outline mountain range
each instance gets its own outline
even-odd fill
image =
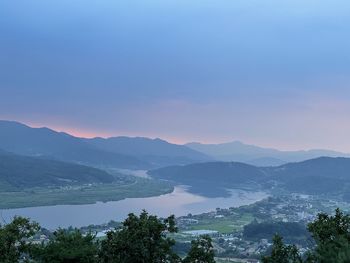
[[[130,156],[134,156],[141,160],[148,162],[153,166],[165,166],[177,164],[188,164],[200,161],[207,161],[212,160],[212,158],[202,153],[182,145],[172,144],[164,140],[158,139],[151,139],[143,137],[131,137],[119,136],[121,137],[102,138],[84,139],[84,141],[96,147],[101,150],[121,154],[125,154]]]
[[[184,145],[173,144],[161,139],[153,139],[142,137],[125,137],[125,136],[106,138],[95,138],[89,139],[76,137],[62,132],[58,132],[48,128],[33,128],[21,123],[12,121],[0,121],[0,149],[17,154],[22,155],[75,163],[87,165],[102,168],[113,168],[143,170],[147,170],[176,165],[185,165],[195,163],[219,161],[240,162],[261,167],[279,166],[291,162],[298,162],[323,156],[334,157],[350,157],[349,154],[334,151],[324,150],[294,151],[282,151],[274,149],[245,144],[237,141],[232,143],[212,144],[191,143]]]
[[[17,154],[77,163],[99,167],[107,167],[129,169],[147,169],[177,164],[186,164],[190,163],[210,160],[210,157],[182,145],[175,145],[159,139],[117,137],[106,139],[99,138],[89,139],[75,137],[66,133],[56,131],[46,128],[33,128],[17,122],[9,121],[0,121],[0,149]]]
[[[263,148],[238,142],[222,144],[209,144],[192,143],[184,145],[173,144],[163,140],[140,137],[83,138],[75,137],[66,133],[58,132],[48,128],[33,128],[17,122],[7,121],[0,121],[0,187],[4,188],[31,186],[62,185],[70,183],[107,183],[113,180],[112,176],[97,168],[109,168],[150,170],[149,174],[156,178],[174,181],[179,184],[189,185],[194,192],[209,196],[224,196],[229,194],[227,189],[243,185],[256,186],[269,189],[279,186],[289,191],[317,194],[328,193],[340,194],[350,199],[350,192],[346,191],[350,184],[350,159],[348,154],[325,150],[295,151],[280,151],[275,149]]]
[[[350,157],[350,154],[328,150],[316,149],[305,151],[281,151],[276,149],[259,147],[254,145],[245,144],[238,141],[228,143],[216,144],[189,143],[185,145],[192,149],[208,155],[220,161],[231,161],[242,162],[258,166],[277,166],[291,162],[298,162],[325,156],[330,157]]]

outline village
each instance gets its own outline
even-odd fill
[[[211,236],[214,242],[217,256],[220,262],[259,262],[259,259],[268,251],[272,244],[273,232],[276,228],[272,228],[270,234],[266,228],[266,224],[262,225],[259,230],[259,223],[264,222],[269,222],[268,226],[280,225],[285,226],[297,226],[300,234],[300,228],[304,228],[306,234],[300,236],[290,237],[297,245],[301,253],[307,252],[310,248],[310,238],[306,232],[307,224],[315,220],[318,214],[323,212],[328,213],[333,213],[338,206],[345,211],[349,211],[350,207],[348,203],[315,196],[296,194],[284,194],[279,196],[271,197],[251,205],[234,208],[223,209],[217,208],[216,211],[199,215],[188,215],[177,219],[179,232],[176,236],[177,240],[183,242],[190,242],[190,240],[201,235],[207,235]],[[256,224],[258,232],[262,229],[262,233],[257,233],[256,237],[248,235],[247,226],[251,224]]]
[[[341,201],[332,200],[315,196],[296,194],[285,194],[287,195],[272,196],[251,205],[238,207],[222,208],[218,208],[214,211],[197,215],[190,214],[176,218],[178,232],[170,235],[181,245],[179,249],[179,253],[185,253],[187,248],[192,240],[203,235],[208,235],[212,238],[217,258],[217,262],[225,262],[258,263],[261,256],[268,252],[272,244],[272,239],[276,229],[273,227],[282,224],[298,224],[299,227],[306,229],[308,223],[313,221],[320,212],[332,213],[338,207],[345,211],[350,211],[350,205]],[[120,226],[121,222],[111,221],[102,225],[92,225],[80,228],[83,233],[95,233],[97,239],[104,239],[108,231],[114,230]],[[43,243],[47,243],[53,233],[43,228],[31,241],[38,244]],[[292,240],[298,240],[297,245],[301,253],[304,253],[310,249],[307,235],[295,237],[291,236]],[[256,236],[249,234],[247,228],[252,225],[255,226]],[[261,225],[263,229],[259,229],[259,224],[267,221],[272,232],[266,231],[266,225]]]

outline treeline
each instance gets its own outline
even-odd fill
[[[243,230],[243,237],[248,240],[259,241],[257,240],[266,239],[271,240],[276,233],[282,236],[288,242],[295,242],[306,244],[308,239],[310,238],[310,235],[306,228],[304,224],[296,222],[278,222],[270,221],[260,222],[260,223],[255,220],[251,223],[245,226]]]
[[[282,237],[278,235],[274,237],[272,250],[270,255],[262,258],[263,263],[350,263],[350,216],[345,214],[336,208],[335,215],[328,215],[323,213],[319,214],[316,220],[308,225],[308,229],[313,239],[313,244],[309,251],[303,254],[298,250],[297,246],[284,244]]]
[[[48,243],[35,244],[31,239],[40,231],[40,226],[26,218],[16,217],[10,224],[0,225],[0,263],[16,263],[21,262],[32,263],[214,263],[214,251],[210,237],[204,236],[192,241],[190,249],[185,257],[181,257],[174,252],[175,240],[169,237],[169,233],[177,232],[174,215],[162,220],[143,211],[139,217],[131,213],[120,227],[107,233],[106,238],[100,241],[91,233],[83,235],[79,230],[66,230],[58,229]],[[262,263],[350,263],[350,217],[337,209],[335,215],[319,214],[316,220],[308,225],[308,230],[313,239],[310,249],[305,253],[301,253],[296,245],[288,245],[284,243],[282,237],[278,235],[274,236],[273,245],[269,255],[262,258]]]
[[[97,240],[95,235],[91,233],[83,235],[78,229],[71,231],[60,229],[54,232],[53,236],[48,243],[35,244],[31,241],[34,235],[40,230],[40,226],[26,218],[16,217],[11,223],[0,226],[0,263],[34,262],[41,263],[161,263],[165,262],[174,263],[193,263],[197,262],[206,263],[214,263],[214,252],[210,237],[204,236],[192,241],[190,249],[186,257],[182,258],[174,252],[173,248],[175,244],[175,240],[168,237],[167,233],[173,233],[177,232],[174,216],[171,216],[163,220],[151,215],[144,211],[138,216],[130,214],[121,227],[107,233],[106,238],[101,241]]]

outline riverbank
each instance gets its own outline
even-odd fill
[[[157,196],[173,192],[174,187],[171,183],[157,180],[153,180],[135,177],[135,179],[132,183],[126,184],[93,184],[52,189],[53,188],[37,188],[27,189],[23,191],[9,192],[0,192],[0,209],[7,209],[44,206],[67,205],[92,204],[99,202],[117,201],[129,198],[139,198]]]
[[[8,209],[0,211],[4,219],[8,221],[14,216],[18,215],[30,218],[35,221],[39,222],[43,227],[50,229],[56,229],[59,227],[68,228],[69,226],[80,227],[91,225],[100,225],[112,220],[121,222],[126,218],[129,213],[140,213],[143,209],[147,210],[150,214],[154,214],[160,217],[166,217],[172,214],[176,216],[185,216],[189,214],[199,214],[215,210],[218,207],[237,207],[254,203],[267,197],[269,195],[264,192],[250,192],[238,189],[232,189],[230,198],[208,198],[201,196],[192,194],[187,191],[186,187],[176,186],[171,193],[151,197],[131,198],[127,198],[119,201],[99,202],[92,204],[43,206],[39,207],[32,207],[16,209]]]

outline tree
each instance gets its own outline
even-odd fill
[[[311,233],[316,243],[316,247],[313,253],[314,262],[323,263],[325,262],[330,263],[346,263],[350,262],[350,215],[345,215],[339,210],[341,209],[336,209],[334,217],[323,213],[319,214],[316,220],[308,225],[308,229]]]
[[[15,217],[11,223],[0,226],[0,263],[18,263],[22,258],[22,261],[26,261],[32,249],[32,246],[28,239],[34,236],[38,232],[40,228],[38,224],[29,220],[29,219],[21,217]]]
[[[302,263],[302,259],[296,246],[294,245],[286,245],[283,243],[283,239],[280,235],[275,235],[273,239],[273,245],[272,249],[271,254],[270,256],[266,256],[262,258],[262,262],[265,263]]]
[[[208,236],[202,236],[197,239],[198,240],[193,240],[191,243],[191,248],[187,256],[183,261],[183,263],[215,263],[214,256],[213,246],[211,240],[212,239]]]
[[[334,217],[321,212],[315,221],[308,225],[308,229],[312,236],[315,242],[315,246],[313,250],[311,250],[304,256],[305,260],[304,263],[350,263],[350,216],[345,214],[336,208]],[[263,258],[263,263],[279,263],[302,262],[297,249],[295,246],[288,246],[284,245],[281,237],[277,236],[274,239],[273,249],[272,250],[271,255]]]
[[[82,234],[79,230],[75,229],[71,231],[60,229],[54,233],[54,238],[50,240],[47,245],[42,245],[35,251],[33,256],[38,262],[47,263],[94,263],[98,262],[98,246],[95,240],[95,236],[91,234],[88,234],[84,236]]]
[[[128,218],[123,223],[121,228],[107,233],[107,238],[102,242],[101,251],[101,260],[105,263],[147,263],[180,262],[180,258],[173,252],[172,248],[175,243],[173,239],[166,237],[166,233],[172,233],[177,232],[174,216],[171,216],[164,220],[160,220],[155,216],[151,216],[144,210],[139,217],[133,214],[129,214]]]

